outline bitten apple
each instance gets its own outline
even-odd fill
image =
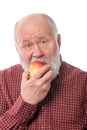
[[[32,62],[30,66],[30,77],[32,77],[37,71],[37,70],[45,65],[46,65],[46,63],[38,61],[34,61],[36,62]]]

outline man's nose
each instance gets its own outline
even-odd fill
[[[37,57],[38,58],[43,56],[44,54],[40,47],[38,46],[40,45],[35,45],[33,49],[33,57]]]

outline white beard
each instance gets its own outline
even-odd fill
[[[52,61],[50,64],[51,68],[53,71],[53,79],[57,77],[56,76],[59,74],[60,66],[61,66],[60,55],[58,51],[57,51],[55,56],[53,57],[51,61]]]
[[[24,70],[25,71],[29,71],[30,64],[34,61],[40,61],[44,62],[48,64],[50,64],[51,68],[53,71],[53,78],[52,79],[56,78],[56,77],[59,73],[59,71],[61,64],[59,50],[58,45],[57,47],[55,56],[52,57],[51,63],[49,63],[49,61],[43,58],[36,58],[34,59],[30,62],[25,62],[25,60],[20,56],[22,55],[19,55],[20,63],[22,67]]]

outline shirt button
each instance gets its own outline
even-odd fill
[[[42,106],[42,109],[44,109],[44,106]]]
[[[33,114],[36,112],[34,111],[30,112]]]
[[[45,127],[41,126],[41,130],[45,129],[43,128]]]

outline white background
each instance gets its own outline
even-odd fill
[[[62,59],[75,66],[83,70],[87,71],[87,0],[0,0],[0,70],[11,66],[20,62],[19,61],[18,55],[15,48],[15,44],[13,34],[14,30],[14,26],[17,21],[24,16],[29,14],[32,13],[45,13],[49,15],[53,18],[57,25],[59,32],[61,35],[61,43],[62,41],[61,49]]]

